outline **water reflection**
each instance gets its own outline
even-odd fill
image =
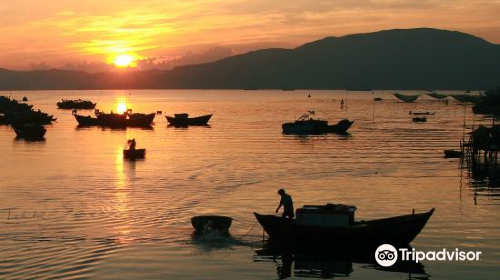
[[[256,250],[253,258],[254,262],[275,263],[277,275],[280,279],[286,279],[291,277],[308,278],[320,278],[329,279],[339,277],[349,277],[356,268],[378,270],[387,272],[404,273],[408,275],[408,279],[428,279],[431,277],[425,271],[424,266],[420,263],[398,261],[397,263],[390,267],[382,267],[375,262],[372,252],[335,251],[327,254],[294,252],[266,243],[263,249]]]
[[[120,147],[117,151],[115,160],[116,170],[116,180],[115,189],[116,189],[114,202],[115,206],[114,207],[117,213],[117,218],[121,221],[127,221],[130,219],[129,212],[129,204],[128,189],[126,186],[126,181],[124,169],[123,152],[123,148]],[[131,230],[130,225],[126,223],[119,222],[115,227],[115,231],[117,235],[117,240],[121,243],[127,243],[132,239],[130,238]]]
[[[468,159],[462,163],[465,165],[467,171],[467,175],[470,180],[469,185],[473,192],[475,204],[482,203],[485,199],[490,204],[498,204],[500,199],[500,164],[494,162],[490,162],[479,159],[480,160],[472,160]]]
[[[196,245],[196,248],[203,253],[210,253],[217,250],[231,250],[237,246],[245,245],[241,240],[236,238],[231,235],[223,234],[217,231],[210,231],[210,232],[202,234],[192,232],[194,233],[191,236],[191,240],[194,245]]]

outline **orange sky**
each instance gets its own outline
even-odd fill
[[[201,52],[219,45],[237,53],[263,47],[292,47],[324,37],[396,28],[429,27],[461,31],[482,37],[492,42],[500,44],[500,0],[311,0],[194,0],[190,1],[152,0],[78,0],[0,0],[0,68],[27,69],[40,66],[59,67],[67,63],[95,63],[110,62],[112,57],[124,53],[129,53],[144,59],[152,58],[171,59],[190,51]]]

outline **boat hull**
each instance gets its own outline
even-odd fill
[[[117,128],[132,127],[139,127],[150,128],[156,115],[154,112],[150,114],[134,114],[129,116],[125,115],[113,114],[114,115],[102,114],[95,118],[90,116],[86,116],[75,114],[75,118],[80,126],[92,126],[113,127]]]
[[[431,209],[429,212],[418,214],[407,215],[363,222],[356,222],[352,225],[347,227],[320,227],[300,225],[294,220],[285,219],[272,215],[263,215],[254,213],[257,220],[261,225],[269,236],[270,240],[284,242],[293,246],[309,246],[313,245],[355,248],[356,247],[366,247],[375,248],[383,244],[391,244],[395,246],[407,246],[422,230],[433,213],[435,209]]]
[[[99,125],[99,120],[90,116],[86,116],[80,115],[75,114],[74,116],[80,126],[95,126]]]
[[[405,95],[398,93],[396,93],[392,94],[400,100],[404,102],[406,102],[410,103],[415,101],[421,96],[419,95]]]
[[[171,126],[183,127],[188,126],[202,126],[206,125],[213,115],[211,113],[210,115],[206,115],[192,118],[177,118],[169,116],[165,116],[167,120]]]
[[[44,135],[46,134],[46,130],[43,126],[34,124],[25,124],[27,125],[19,126],[14,126],[13,128],[16,134],[16,138],[21,138],[27,140],[36,141],[40,140],[44,140]]]
[[[309,121],[298,121],[291,123],[284,123],[282,126],[282,130],[284,134],[300,134],[304,135],[311,134],[315,134],[332,133],[343,134],[347,133],[347,131],[351,126],[355,122],[345,119],[340,121],[334,125],[328,125],[328,122],[324,121],[315,120]]]
[[[150,114],[140,114],[136,115],[136,114],[129,115],[129,117],[126,122],[126,125],[132,127],[147,127],[151,126],[156,115],[156,113],[152,113]]]
[[[143,159],[145,158],[146,150],[144,149],[136,149],[134,150],[123,150],[123,154],[125,159],[132,159],[130,160],[139,159]]]

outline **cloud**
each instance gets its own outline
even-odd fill
[[[168,68],[176,63],[167,61],[174,56],[179,60],[188,49],[200,54],[210,47],[223,45],[237,53],[263,47],[292,47],[327,36],[334,36],[396,28],[431,27],[464,31],[485,37],[491,41],[500,42],[500,0],[285,0],[193,0],[189,1],[159,0],[105,0],[66,1],[58,0],[33,1],[29,0],[0,1],[0,67],[26,68],[34,61],[45,61],[52,66],[77,61],[102,61],[105,65],[113,53],[129,52],[141,57],[146,65],[157,63]]]
[[[194,64],[199,64],[216,61],[229,56],[233,55],[233,51],[231,49],[223,47],[215,47],[210,49],[209,49],[202,53],[198,53],[190,51],[178,58],[174,58],[170,59],[165,57],[156,57],[138,60],[137,63],[138,67],[142,70],[155,69],[172,69],[178,66]]]

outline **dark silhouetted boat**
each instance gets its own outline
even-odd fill
[[[190,219],[193,227],[197,233],[204,233],[212,231],[216,231],[227,234],[232,223],[232,218],[226,216],[212,215],[205,215],[201,216],[196,216]]]
[[[427,118],[425,117],[415,117],[411,119],[413,120],[411,121],[416,122],[427,122]]]
[[[89,116],[85,116],[76,114],[74,114],[74,116],[80,126],[97,126],[99,125],[99,121],[97,118]]]
[[[99,126],[116,128],[133,127],[150,127],[156,115],[155,113],[147,114],[142,114],[138,113],[130,114],[125,113],[123,114],[113,114],[115,113],[107,114],[96,111],[96,117],[86,116],[74,114],[75,118],[80,126]]]
[[[435,92],[426,92],[426,94],[436,99],[444,99],[448,97],[448,95],[446,94],[442,94]]]
[[[406,95],[399,93],[392,94],[400,100],[404,102],[413,102],[417,100],[420,96],[421,95]]]
[[[314,115],[314,111],[310,111],[304,114],[298,119],[292,123],[283,123],[282,128],[284,134],[313,134],[332,133],[345,134],[352,125],[354,121],[349,121],[348,119],[344,119],[340,121],[334,125],[329,125],[327,121],[312,118],[311,115]]]
[[[8,124],[8,123],[7,119],[5,115],[0,113],[0,125],[4,125]]]
[[[376,97],[375,99],[374,97],[374,101],[379,102],[383,100],[382,98],[378,97]]]
[[[435,112],[421,112],[409,111],[409,114],[412,115],[435,115]]]
[[[427,212],[366,221],[354,221],[354,213],[356,208],[352,206],[327,204],[319,206],[309,205],[297,210],[297,218],[292,220],[270,215],[253,214],[269,236],[270,240],[284,242],[290,246],[309,246],[313,245],[357,248],[376,248],[382,244],[391,244],[395,246],[407,246],[422,230],[433,213],[434,208]]]
[[[43,140],[46,132],[46,129],[41,125],[33,123],[29,123],[31,124],[18,125],[14,125],[13,128],[16,134],[17,138],[22,138],[26,140],[30,140],[34,141],[39,140]]]
[[[451,95],[454,99],[460,102],[465,103],[472,103],[477,102],[480,98],[481,97],[476,95],[462,94],[457,94],[455,95]]]
[[[444,150],[444,154],[445,158],[459,158],[463,157],[463,153],[462,151],[454,150]]]
[[[78,99],[76,100],[69,100],[63,99],[59,102],[57,102],[57,105],[59,109],[94,109],[96,105],[97,104],[90,101]]]
[[[126,149],[128,150],[123,150],[123,154],[125,159],[135,160],[136,159],[145,159],[146,149]]]
[[[112,113],[108,114],[100,112],[96,113],[96,115],[99,122],[99,125],[107,127],[126,127],[127,125],[127,113],[120,114]]]
[[[213,115],[211,114],[197,117],[189,118],[189,114],[183,113],[179,114],[175,114],[174,117],[170,116],[165,116],[170,125],[179,127],[192,126],[202,126],[207,125],[208,122]]]
[[[151,126],[156,115],[156,113],[147,114],[135,113],[133,114],[129,114],[126,123],[127,126],[134,127],[146,127]]]

